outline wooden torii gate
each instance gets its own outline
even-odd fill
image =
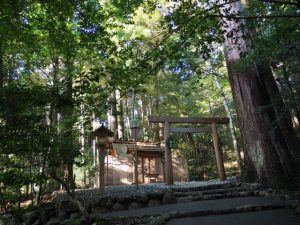
[[[165,156],[165,172],[166,176],[164,181],[169,185],[173,184],[173,177],[172,158],[171,151],[169,143],[170,139],[170,133],[187,132],[193,133],[198,132],[212,133],[212,137],[216,158],[219,177],[222,181],[226,179],[222,153],[218,139],[218,136],[216,124],[229,124],[229,118],[223,117],[200,118],[194,117],[180,117],[158,116],[148,116],[149,123],[164,123],[164,134]],[[169,125],[172,123],[180,123],[203,124],[211,124],[211,128],[173,128]]]

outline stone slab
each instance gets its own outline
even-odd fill
[[[173,219],[169,221],[166,225],[183,225],[181,224],[196,225],[202,224],[209,225],[300,225],[300,217],[288,209],[282,209],[276,210],[254,212],[241,213],[222,215],[205,216],[199,217],[181,218],[177,219]]]
[[[106,217],[132,217],[148,215],[160,215],[176,211],[188,211],[211,210],[216,210],[233,208],[246,205],[254,205],[274,203],[283,203],[282,200],[259,197],[253,196],[255,197],[245,197],[225,199],[212,200],[193,202],[164,205],[153,207],[143,208],[130,210],[126,210],[117,212],[111,212],[102,214],[101,216]]]

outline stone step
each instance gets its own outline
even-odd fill
[[[231,182],[220,184],[209,184],[204,186],[186,187],[170,187],[170,189],[176,192],[184,192],[201,191],[211,190],[220,189],[226,189],[230,188],[239,187],[241,186],[241,182],[233,181],[235,182]]]
[[[178,197],[198,196],[208,195],[219,194],[232,193],[237,192],[248,191],[247,189],[240,187],[232,187],[234,188],[217,189],[210,190],[196,191],[188,191],[190,192],[184,191],[179,191],[175,192],[175,196]]]
[[[246,191],[247,189],[240,187],[233,187],[233,188],[217,189],[209,190],[205,190],[203,191],[203,195],[208,195],[219,194],[232,193],[237,192]]]
[[[161,215],[172,212],[177,211],[186,211],[190,212],[212,210],[212,211],[219,210],[237,208],[244,206],[273,204],[276,205],[276,204],[283,205],[284,201],[279,199],[275,199],[253,196],[247,197],[240,197],[228,199],[228,198],[199,201],[196,201],[184,203],[171,204],[167,205],[162,205],[155,207],[142,208],[138,209],[113,212],[101,213],[101,216],[106,217],[119,217],[117,216],[126,217],[134,217],[143,216],[148,215],[146,216],[153,215],[151,216]]]
[[[140,219],[139,223],[143,224],[150,219],[151,223],[147,222],[147,224],[164,224],[168,221],[172,219],[185,218],[198,217],[216,215],[222,215],[238,213],[243,213],[256,212],[270,210],[277,210],[282,209],[287,207],[284,203],[266,203],[264,204],[259,204],[241,205],[234,207],[228,207],[216,209],[211,209],[189,210],[179,210],[167,212],[159,214],[152,214],[150,213],[142,216],[132,215],[114,216],[101,217],[103,224],[111,224],[111,222],[120,222],[116,224],[126,224],[123,223],[126,219],[128,221],[138,218]]]
[[[201,224],[210,225],[271,225],[269,224],[276,225],[300,225],[300,217],[296,215],[288,209],[277,209],[273,210],[256,211],[244,213],[240,213],[217,215],[193,217],[177,218],[172,219],[172,218],[168,221],[165,220],[165,225],[181,225],[185,224],[192,225],[197,225]]]
[[[286,205],[283,203],[265,203],[267,204],[247,205],[242,205],[237,207],[220,209],[214,210],[205,210],[191,211],[193,212],[188,211],[184,211],[170,212],[170,216],[173,218],[191,217],[196,216],[218,215],[225,214],[249,212],[268,210],[272,210],[286,208]]]
[[[176,192],[174,193],[176,197],[184,197],[197,196],[201,196],[205,195],[203,193],[203,191],[193,191],[189,192]]]
[[[176,199],[177,203],[185,203],[195,201],[209,200],[218,199],[230,198],[245,197],[252,196],[255,194],[251,191],[244,191],[240,192],[233,192],[217,194],[207,195],[194,195],[182,197],[177,197]]]

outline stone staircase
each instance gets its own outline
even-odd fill
[[[90,225],[110,224],[117,225],[143,225],[147,224],[154,225],[180,225],[184,224],[195,225],[202,224],[211,225],[242,225],[300,225],[300,217],[295,214],[300,214],[300,202],[292,200],[285,194],[278,194],[274,191],[256,183],[252,184],[242,183],[235,180],[229,180],[227,181],[218,181],[198,182],[178,183],[169,186],[164,184],[141,185],[138,189],[134,186],[127,186],[113,187],[104,195],[99,194],[97,190],[81,190],[76,193],[89,215]],[[14,225],[18,224],[31,225],[56,225],[85,224],[86,218],[83,218],[77,206],[73,201],[62,198],[66,195],[59,194],[57,198],[60,202],[55,203],[55,201],[37,209],[26,212],[18,217],[12,214],[2,215],[0,218],[0,225]],[[251,222],[253,219],[258,221]],[[270,222],[268,218],[272,218]],[[17,221],[21,223],[14,223]]]
[[[175,194],[177,203],[183,203],[195,201],[207,200],[218,199],[229,198],[244,197],[253,196],[261,194],[262,186],[257,184],[253,185],[246,185],[239,182],[234,182],[232,183],[216,185],[210,185],[201,187],[191,188],[171,188]]]
[[[290,201],[288,196],[276,194],[272,189],[268,189],[257,183],[251,184],[236,182],[237,181],[220,184],[215,184],[191,187],[181,186],[183,187],[173,186],[169,187],[173,193],[176,199],[176,203],[124,211],[108,213],[104,215],[106,222],[118,220],[117,224],[147,224],[158,225],[166,224],[170,225],[181,224],[213,224],[232,225],[230,219],[234,221],[236,217],[240,224],[255,225],[274,224],[283,225],[287,224],[292,225],[296,224],[300,225],[300,218],[293,211],[300,206],[299,202]],[[263,221],[252,222],[247,220],[247,215],[254,219],[257,214]],[[225,219],[223,224],[222,219],[216,223],[215,218],[222,218],[222,215]],[[268,223],[268,216],[274,217],[273,222]],[[282,216],[287,217],[287,220],[282,221]],[[119,216],[122,220],[117,219]]]

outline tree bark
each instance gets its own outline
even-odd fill
[[[300,121],[300,110],[298,105],[297,102],[296,98],[295,93],[296,92],[292,86],[289,80],[288,72],[286,67],[284,67],[283,70],[283,75],[285,86],[287,86],[288,92],[289,103],[291,108],[291,115],[295,114],[293,115],[295,116],[297,121]]]
[[[296,171],[293,171],[289,152],[282,133],[280,127],[273,127],[274,122],[276,122],[276,114],[272,105],[270,94],[266,85],[257,66],[253,64],[246,66],[242,68],[238,67],[242,55],[248,52],[246,40],[242,38],[246,31],[241,31],[241,26],[245,25],[245,21],[239,20],[240,21],[225,19],[221,21],[225,34],[225,40],[224,45],[226,62],[228,71],[229,79],[231,85],[243,142],[245,157],[245,171],[248,178],[264,183],[275,186],[282,186],[293,180]],[[223,7],[222,12],[228,10],[227,13],[234,14],[242,12],[242,6],[240,1],[229,4]],[[234,36],[228,34],[235,30]]]
[[[73,129],[76,119],[74,114],[73,83],[72,72],[73,74],[73,63],[71,60],[67,60],[66,63],[67,73],[65,79],[65,92],[63,96],[65,102],[63,108],[61,109],[62,127],[62,134],[67,142],[65,142],[64,149],[61,149],[61,152],[66,151],[70,154],[63,154],[64,158],[65,169],[66,175],[66,181],[71,189],[75,189],[75,184],[74,173],[73,169],[74,159],[77,154],[73,144],[74,143],[73,134]]]
[[[112,94],[112,99],[111,104],[112,102],[111,115],[110,128],[113,133],[114,131],[114,136],[117,140],[119,138],[118,131],[118,116],[117,105],[116,90],[114,90]]]
[[[187,139],[190,143],[194,153],[197,155],[198,151],[197,152],[197,147],[193,137],[192,133],[186,133],[186,137]]]
[[[124,115],[123,104],[123,100],[120,95],[120,91],[118,90],[116,90],[116,94],[117,108],[117,113],[118,111],[117,115],[118,127],[118,137],[121,139],[125,138],[124,137],[124,129],[125,131],[124,122]]]
[[[269,65],[265,62],[257,62],[256,65],[266,87],[270,97],[270,101],[274,110],[276,117],[276,121],[274,121],[274,125],[275,129],[278,127],[285,141],[288,158],[291,159],[292,166],[294,167],[293,170],[299,171],[298,166],[300,159],[300,144],[292,124],[291,115],[289,110],[284,103],[281,95],[277,86],[271,69]]]
[[[3,47],[1,33],[0,35],[0,88],[3,87],[4,81],[4,75],[3,60]]]

